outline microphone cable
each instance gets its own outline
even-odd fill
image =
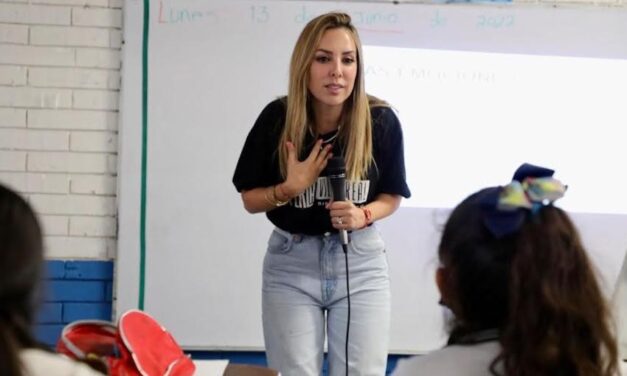
[[[328,176],[332,193],[332,197],[334,201],[346,201],[346,171],[344,157],[342,156],[336,156],[329,159],[327,166]],[[350,240],[348,234],[348,230],[338,230],[339,238],[345,257],[347,306],[347,320],[345,346],[345,370],[346,376],[349,374],[349,359],[348,355],[349,351],[349,343],[350,321],[351,312],[350,291],[349,275],[348,254],[348,244]]]
[[[348,252],[348,244],[342,244],[342,248],[344,252],[345,259],[346,279],[347,301],[347,323],[346,327],[345,350],[345,372],[346,376],[350,375],[349,374],[349,356],[348,358],[349,350],[349,335],[350,331],[351,309],[350,290],[349,275]]]

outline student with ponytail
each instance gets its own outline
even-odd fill
[[[525,164],[517,170],[511,183],[503,187],[485,188],[471,195],[455,208],[446,223],[439,247],[440,266],[436,274],[436,281],[442,297],[442,302],[454,315],[449,343],[445,348],[426,355],[400,361],[394,375],[541,376],[615,376],[619,374],[616,342],[613,333],[609,310],[577,230],[567,214],[552,203],[565,193],[566,187],[553,177],[553,170]]]
[[[87,366],[52,353],[42,348],[33,337],[31,332],[43,267],[42,235],[39,223],[29,204],[17,194],[8,188],[0,184],[0,375],[15,376],[93,376],[100,375]]]

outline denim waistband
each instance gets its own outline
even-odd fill
[[[291,233],[287,231],[275,226],[274,231],[280,234],[286,238],[291,238],[297,241],[307,238],[318,238],[322,239],[324,238],[331,239],[339,241],[339,233],[335,232],[327,232],[323,234],[317,235],[311,235],[299,233]],[[365,233],[369,231],[375,231],[375,225],[370,225],[364,228],[356,230],[349,231],[349,237],[352,235],[360,235],[361,233]]]

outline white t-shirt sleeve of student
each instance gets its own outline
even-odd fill
[[[103,376],[102,374],[94,370],[85,364],[77,362],[62,355],[48,352],[36,349],[28,349],[22,351],[20,357],[25,370],[25,376]]]
[[[397,367],[392,375],[397,376],[436,375],[491,376],[489,369],[492,360],[498,355],[499,345],[497,341],[491,341],[474,345],[464,346],[457,345],[453,346],[449,346],[425,355],[399,360]]]

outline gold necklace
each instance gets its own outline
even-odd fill
[[[341,129],[341,125],[338,125],[338,127],[334,135],[327,139],[323,139],[323,144],[327,144],[335,140],[338,136]],[[316,136],[313,131],[311,126],[308,127],[308,128],[311,135],[315,140]]]
[[[338,137],[340,129],[339,126],[335,134],[329,138],[325,140],[324,138],[323,140],[323,144],[327,144],[334,140]]]

